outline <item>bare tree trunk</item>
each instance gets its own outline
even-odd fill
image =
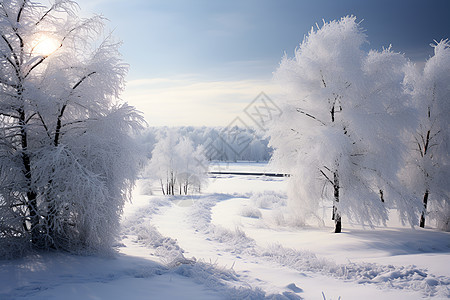
[[[163,195],[165,195],[164,186],[162,180],[163,179],[160,179],[161,187]]]
[[[22,160],[24,168],[24,174],[28,184],[27,199],[27,207],[30,218],[31,225],[29,231],[31,232],[32,244],[35,245],[38,243],[39,239],[39,217],[37,213],[37,193],[31,190],[31,183],[32,179],[31,172],[31,162],[30,157],[27,152],[28,150],[28,142],[27,133],[25,129],[26,123],[26,115],[22,107],[19,111],[19,123],[21,127],[20,131],[21,140],[22,156]],[[18,92],[20,98],[22,96],[22,92],[20,91]]]
[[[174,195],[174,184],[175,184],[174,180],[174,176],[173,171],[171,171],[170,186],[170,195]]]
[[[176,182],[174,172],[172,169],[171,174],[170,185],[171,191],[171,195],[175,195],[174,189]]]
[[[425,226],[425,218],[427,207],[428,198],[429,194],[429,190],[427,188],[426,190],[423,199],[423,210],[421,214],[420,222],[419,227],[424,228]],[[431,130],[428,130],[426,136],[425,140],[425,144],[423,146],[423,150],[422,157],[424,157],[427,155],[430,145],[431,138],[430,136]],[[430,116],[431,112],[430,107],[428,107],[428,118],[430,118]],[[429,177],[428,173],[425,173],[426,177]]]
[[[166,195],[169,195],[170,194],[169,183],[169,174],[167,171],[166,182]]]
[[[335,223],[335,233],[340,233],[342,228],[341,220],[341,216],[339,210],[338,212],[337,206],[334,205],[333,210],[333,215]],[[339,203],[339,180],[337,171],[335,171],[334,174],[334,185],[333,183],[334,191],[334,197],[335,203]]]
[[[427,208],[427,204],[428,200],[429,192],[427,189],[426,191],[423,198],[423,210],[421,215],[419,227],[424,228],[425,226],[425,216]]]

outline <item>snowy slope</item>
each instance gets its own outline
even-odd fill
[[[365,229],[345,221],[343,234],[332,234],[332,224],[326,221],[323,227],[298,227],[287,208],[284,191],[286,184],[283,178],[220,175],[210,179],[210,185],[203,195],[163,197],[156,188],[151,196],[140,194],[144,190],[148,192],[148,182],[142,181],[134,193],[133,202],[125,207],[121,240],[117,247],[118,254],[112,257],[84,257],[59,253],[37,254],[18,260],[0,261],[0,299],[266,299],[419,299],[423,298],[446,299],[450,298],[450,234],[431,229],[412,229],[401,225],[393,215],[388,228]],[[237,171],[252,170],[252,165],[239,164],[232,167]],[[326,206],[323,214],[330,214]]]

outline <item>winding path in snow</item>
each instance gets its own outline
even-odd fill
[[[285,249],[262,249],[256,245],[255,241],[247,237],[242,230],[231,231],[211,223],[211,209],[217,203],[226,199],[211,195],[210,199],[197,200],[194,206],[192,200],[178,201],[153,216],[152,223],[162,235],[176,239],[179,246],[185,250],[184,254],[186,258],[194,257],[198,260],[212,263],[220,267],[231,268],[238,274],[240,280],[250,286],[259,288],[268,294],[283,294],[291,299],[320,299],[323,291],[327,299],[337,299],[341,297],[345,299],[358,299],[370,295],[376,295],[381,299],[414,299],[424,296],[418,291],[413,291],[394,289],[380,289],[377,285],[358,282],[354,277],[343,280],[332,276],[321,270],[322,266],[305,268],[305,270],[301,270],[302,266],[298,264],[299,260],[298,252],[294,253]],[[321,261],[312,254],[300,253],[300,260],[307,265],[316,264]]]

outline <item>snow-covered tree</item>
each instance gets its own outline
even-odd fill
[[[203,185],[207,183],[208,162],[204,154],[204,149],[200,146],[195,148],[192,142],[189,138],[180,136],[177,130],[173,129],[167,131],[165,135],[161,135],[152,152],[151,159],[148,165],[146,173],[150,178],[158,180],[160,184],[163,195],[174,195],[178,193],[186,195],[195,192],[200,192]]]
[[[168,131],[166,136],[160,136],[152,151],[151,159],[147,168],[146,172],[150,177],[154,179],[158,179],[160,182],[162,193],[165,195],[174,195],[175,193],[176,176],[175,163],[176,163],[174,149],[178,139],[175,131],[171,130]]]
[[[175,131],[180,135],[188,138],[192,141],[194,148],[203,146],[205,154],[209,160],[234,161],[267,161],[271,158],[272,149],[268,147],[268,138],[264,137],[264,133],[256,131],[250,128],[235,127],[231,128],[217,127],[174,127],[170,128],[164,127],[149,127],[142,138],[142,142],[149,151],[146,153],[150,153],[156,143],[156,136],[165,134],[169,131]],[[224,134],[224,132],[229,133],[234,134]]]
[[[123,205],[135,181],[140,159],[138,150],[130,134],[142,127],[142,117],[134,108],[126,104],[120,104],[117,100],[123,88],[127,67],[121,60],[118,50],[119,44],[113,41],[111,37],[102,38],[103,18],[96,16],[85,20],[77,16],[77,4],[70,0],[57,0],[48,7],[33,1],[23,0],[12,1],[4,0],[0,2],[0,175],[0,241],[2,249],[18,240],[22,246],[31,245],[44,248],[54,248],[78,251],[97,251],[109,247],[115,238]]]
[[[449,119],[450,113],[450,44],[448,40],[444,40],[434,45],[434,55],[426,63],[423,71],[419,72],[414,65],[410,65],[405,81],[413,100],[413,105],[418,115],[418,125],[415,131],[411,135],[412,147],[405,167],[401,174],[410,193],[414,199],[421,199],[423,206],[421,210],[420,227],[425,227],[425,218],[429,209],[430,217],[436,220],[439,227],[444,230],[450,231],[450,163],[449,159],[450,145]]]
[[[406,63],[404,56],[387,49],[380,52],[362,50],[367,39],[355,17],[345,17],[340,20],[327,23],[316,30],[312,29],[296,51],[294,58],[284,58],[275,74],[275,79],[284,90],[284,94],[276,99],[283,112],[281,116],[270,130],[270,144],[275,150],[272,160],[292,175],[289,181],[289,196],[290,202],[304,219],[312,215],[321,220],[319,213],[320,198],[331,199],[333,203],[332,217],[335,221],[335,232],[341,232],[341,216],[345,214],[350,218],[364,224],[385,223],[388,217],[387,207],[384,201],[395,178],[400,152],[397,146],[396,139],[404,123],[403,112],[404,112],[402,87],[403,68]]]
[[[191,140],[183,136],[175,147],[174,151],[176,155],[176,160],[177,178],[179,185],[179,193],[185,195],[196,192],[201,192],[202,186],[207,182],[207,171],[209,163],[204,155],[203,147],[198,147],[195,149]]]

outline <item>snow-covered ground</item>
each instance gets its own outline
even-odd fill
[[[327,221],[322,227],[298,227],[286,205],[285,178],[223,175],[217,175],[210,179],[210,185],[202,195],[163,197],[155,186],[154,195],[144,195],[140,191],[148,191],[147,182],[142,180],[134,194],[133,203],[128,203],[124,210],[122,240],[117,246],[118,254],[112,257],[84,257],[58,253],[39,254],[16,260],[0,261],[0,299],[265,299],[419,299],[423,298],[450,299],[450,234],[431,229],[413,229],[401,225],[393,213],[388,228],[365,229],[344,221],[342,234],[332,234],[332,223]],[[233,171],[254,172],[267,171],[265,164],[235,163],[224,166]],[[328,208],[324,208],[324,215],[332,214]]]
[[[210,165],[210,171],[215,172],[245,172],[249,173],[252,172],[256,173],[256,172],[260,173],[269,172],[277,172],[272,166],[270,166],[265,162],[247,162],[243,161],[233,162],[227,162],[213,161]]]

